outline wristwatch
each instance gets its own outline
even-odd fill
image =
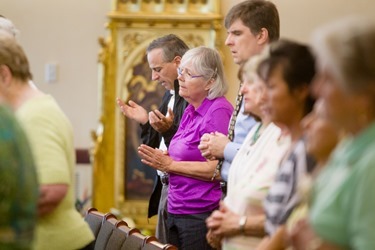
[[[247,216],[242,216],[239,221],[239,229],[241,234],[244,234],[245,232],[245,227],[247,219]]]

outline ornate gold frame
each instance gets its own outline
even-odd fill
[[[100,93],[101,93],[100,107],[101,113],[98,129],[92,133],[95,144],[93,151],[93,163],[94,167],[93,176],[94,189],[93,194],[93,206],[102,211],[108,211],[112,208],[118,208],[124,216],[133,218],[137,227],[152,230],[154,229],[155,219],[150,224],[147,218],[148,200],[128,200],[124,191],[125,183],[124,177],[125,147],[126,143],[125,132],[125,121],[116,104],[116,96],[126,100],[130,94],[124,83],[129,83],[133,77],[133,66],[140,61],[148,44],[155,38],[171,33],[178,35],[191,47],[202,45],[219,48],[221,44],[217,38],[221,27],[221,18],[218,0],[115,0],[113,4],[113,10],[108,15],[110,21],[108,25],[110,36],[106,39],[100,37],[101,50],[99,56]],[[153,88],[152,81],[143,85]]]

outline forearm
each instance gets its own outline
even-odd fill
[[[266,237],[263,237],[262,241],[257,245],[256,250],[268,250],[268,246],[270,239],[270,237],[268,236],[264,236]]]
[[[42,217],[52,212],[57,207],[58,203],[54,204],[47,204],[39,205],[38,208],[38,216],[41,217]]]
[[[284,225],[281,225],[274,234],[270,237],[269,238],[268,242],[267,247],[268,250],[281,250],[286,248],[287,246],[286,241],[285,243],[286,235],[286,229]]]
[[[239,216],[238,214],[230,213],[223,214],[219,216],[217,211],[216,214],[213,214],[208,222],[208,226],[213,229],[214,233],[222,237],[232,237],[242,235],[262,238],[265,235],[264,230],[264,225],[265,217],[264,215],[248,216]],[[244,223],[245,218],[245,225]]]
[[[64,198],[66,195],[68,191],[68,185],[66,184],[44,184],[46,185],[41,185],[40,190],[40,196],[38,200],[38,215],[41,217],[52,212],[60,203]]]
[[[177,174],[202,180],[206,181],[210,181],[212,177],[218,162],[219,161],[206,161],[202,162],[196,161],[173,161],[168,167],[168,172],[171,172]]]
[[[255,216],[248,216],[244,228],[243,234],[251,236],[261,237],[265,236],[264,226],[265,220],[265,215],[259,215]]]

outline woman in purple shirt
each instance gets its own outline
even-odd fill
[[[178,78],[180,86],[179,93],[189,104],[183,116],[178,130],[171,142],[168,153],[143,145],[139,146],[139,154],[144,163],[152,167],[169,173],[168,213],[169,243],[175,245],[180,249],[211,249],[206,240],[205,236],[207,232],[205,221],[212,211],[218,208],[221,195],[220,185],[218,181],[207,180],[205,174],[209,168],[211,174],[218,161],[208,161],[202,156],[198,147],[202,134],[218,131],[226,134],[233,108],[223,95],[227,92],[227,84],[224,78],[222,61],[217,51],[207,47],[199,47],[190,50],[182,57],[180,67],[178,71]]]

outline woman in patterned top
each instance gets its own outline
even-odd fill
[[[268,102],[268,112],[273,122],[285,126],[289,132],[291,137],[291,146],[283,158],[280,164],[274,181],[264,202],[264,209],[266,214],[265,229],[268,236],[263,239],[261,247],[269,248],[269,244],[281,244],[279,235],[294,207],[298,205],[299,199],[296,188],[300,179],[307,173],[313,170],[315,163],[306,153],[303,137],[303,130],[301,125],[301,121],[312,109],[314,103],[314,99],[311,94],[310,87],[315,74],[315,60],[308,46],[296,42],[285,40],[281,40],[270,45],[268,52],[268,58],[260,64],[260,74],[265,80],[267,86]]]

